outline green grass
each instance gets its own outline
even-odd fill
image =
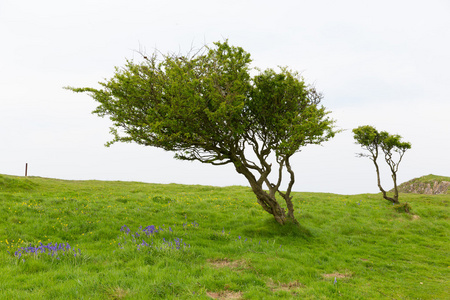
[[[415,181],[426,183],[432,183],[436,181],[440,182],[441,181],[450,181],[450,177],[435,175],[431,174],[429,175],[423,176],[419,178],[416,178]]]
[[[249,299],[449,299],[450,283],[449,195],[426,195],[402,194],[400,199],[411,204],[413,215],[397,213],[380,195],[370,194],[348,196],[322,193],[294,193],[296,214],[301,226],[288,225],[281,227],[259,207],[250,188],[147,184],[133,182],[69,181],[29,177],[0,176],[0,299],[202,299],[239,297]],[[26,253],[19,259],[13,254],[21,247],[51,243],[68,243],[79,252],[76,257],[69,251],[54,256]],[[164,230],[145,238],[141,229],[152,224]],[[122,225],[127,225],[131,233],[121,231]],[[176,238],[184,240],[177,250]],[[140,246],[143,239],[153,247]]]

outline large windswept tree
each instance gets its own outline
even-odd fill
[[[237,172],[245,176],[263,209],[274,216],[278,223],[283,224],[289,219],[296,223],[291,193],[294,182],[294,174],[290,161],[291,157],[303,146],[322,143],[335,135],[333,121],[328,116],[329,112],[320,104],[322,97],[312,86],[306,84],[297,73],[284,68],[277,72],[269,68],[252,77],[250,66],[250,54],[239,47],[230,46],[227,42],[216,42],[214,46],[194,55],[162,55],[145,56],[142,63],[129,62],[122,68],[117,68],[113,78],[100,83],[101,88],[67,88],[76,92],[87,92],[100,104],[94,112],[100,116],[107,116],[114,122],[111,131],[114,138],[108,145],[117,142],[133,142],[147,146],[152,146],[175,152],[175,159],[194,160],[215,165],[233,164]],[[289,179],[286,191],[281,191],[282,179],[288,173]],[[277,200],[276,194],[280,195],[286,203],[287,213]]]
[[[376,171],[378,186],[383,195],[383,198],[395,204],[399,204],[399,196],[397,182],[397,174],[399,165],[406,151],[411,148],[411,144],[408,142],[403,142],[401,136],[397,135],[392,135],[385,131],[378,132],[373,126],[366,125],[353,129],[354,137],[356,143],[361,145],[361,147],[369,152],[369,154],[365,153],[359,153],[358,157],[367,157],[373,161]],[[381,149],[385,161],[389,167],[394,186],[394,193],[393,197],[388,196],[386,190],[383,189],[381,183],[379,166],[377,162]]]

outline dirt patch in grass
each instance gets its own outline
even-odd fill
[[[215,268],[222,268],[226,267],[234,269],[243,269],[248,268],[248,263],[244,260],[240,260],[232,261],[225,258],[226,259],[220,259],[208,260],[208,263]]]
[[[112,287],[105,289],[108,297],[108,298],[116,300],[123,299],[129,296],[129,290],[126,290],[120,287]]]
[[[248,262],[244,260],[238,260],[234,261],[224,258],[226,259],[213,259],[207,260],[210,265],[214,268],[218,269],[223,268],[240,269],[244,269],[249,268]],[[214,299],[241,299],[243,292],[225,291],[221,291],[219,292],[205,292],[208,296]]]
[[[323,274],[321,275],[325,278],[335,278],[340,279],[345,278],[349,278],[353,275],[350,273],[340,273],[337,272],[328,274]]]
[[[271,279],[270,278],[267,284],[267,285],[273,292],[280,291],[294,291],[299,289],[305,287],[305,285],[301,283],[297,280],[291,282],[285,283],[275,282]]]
[[[214,299],[241,299],[242,297],[242,292],[224,291],[220,291],[222,292],[206,292],[206,294],[210,297]]]

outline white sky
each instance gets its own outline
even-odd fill
[[[116,144],[109,148],[103,146],[109,139],[109,121],[90,114],[97,104],[88,96],[64,90],[63,86],[98,87],[97,82],[113,76],[114,66],[123,66],[126,59],[141,59],[136,50],[186,53],[192,46],[197,47],[227,38],[231,44],[242,47],[252,55],[253,66],[262,68],[284,66],[297,70],[325,96],[323,104],[330,110],[339,127],[347,130],[322,146],[310,146],[294,156],[292,163],[297,176],[294,190],[348,194],[378,192],[374,168],[370,160],[354,157],[361,149],[354,144],[351,129],[360,125],[374,125],[377,129],[399,134],[412,143],[412,149],[406,153],[398,172],[399,183],[427,174],[450,176],[450,4],[449,0],[307,1],[222,1],[82,0],[72,1],[50,0],[0,0],[0,174],[24,175],[25,163],[29,164],[28,175],[66,179],[129,180],[156,183],[179,183],[223,186],[230,185],[247,185],[246,181],[229,166],[212,166],[195,162],[176,161],[171,152],[130,144]],[[388,172],[383,174],[386,189],[393,187]]]

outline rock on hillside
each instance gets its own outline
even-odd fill
[[[400,193],[407,193],[428,194],[432,195],[439,194],[445,194],[450,193],[450,177],[438,176],[432,174],[418,178],[413,179],[407,182],[401,184],[398,188]]]

